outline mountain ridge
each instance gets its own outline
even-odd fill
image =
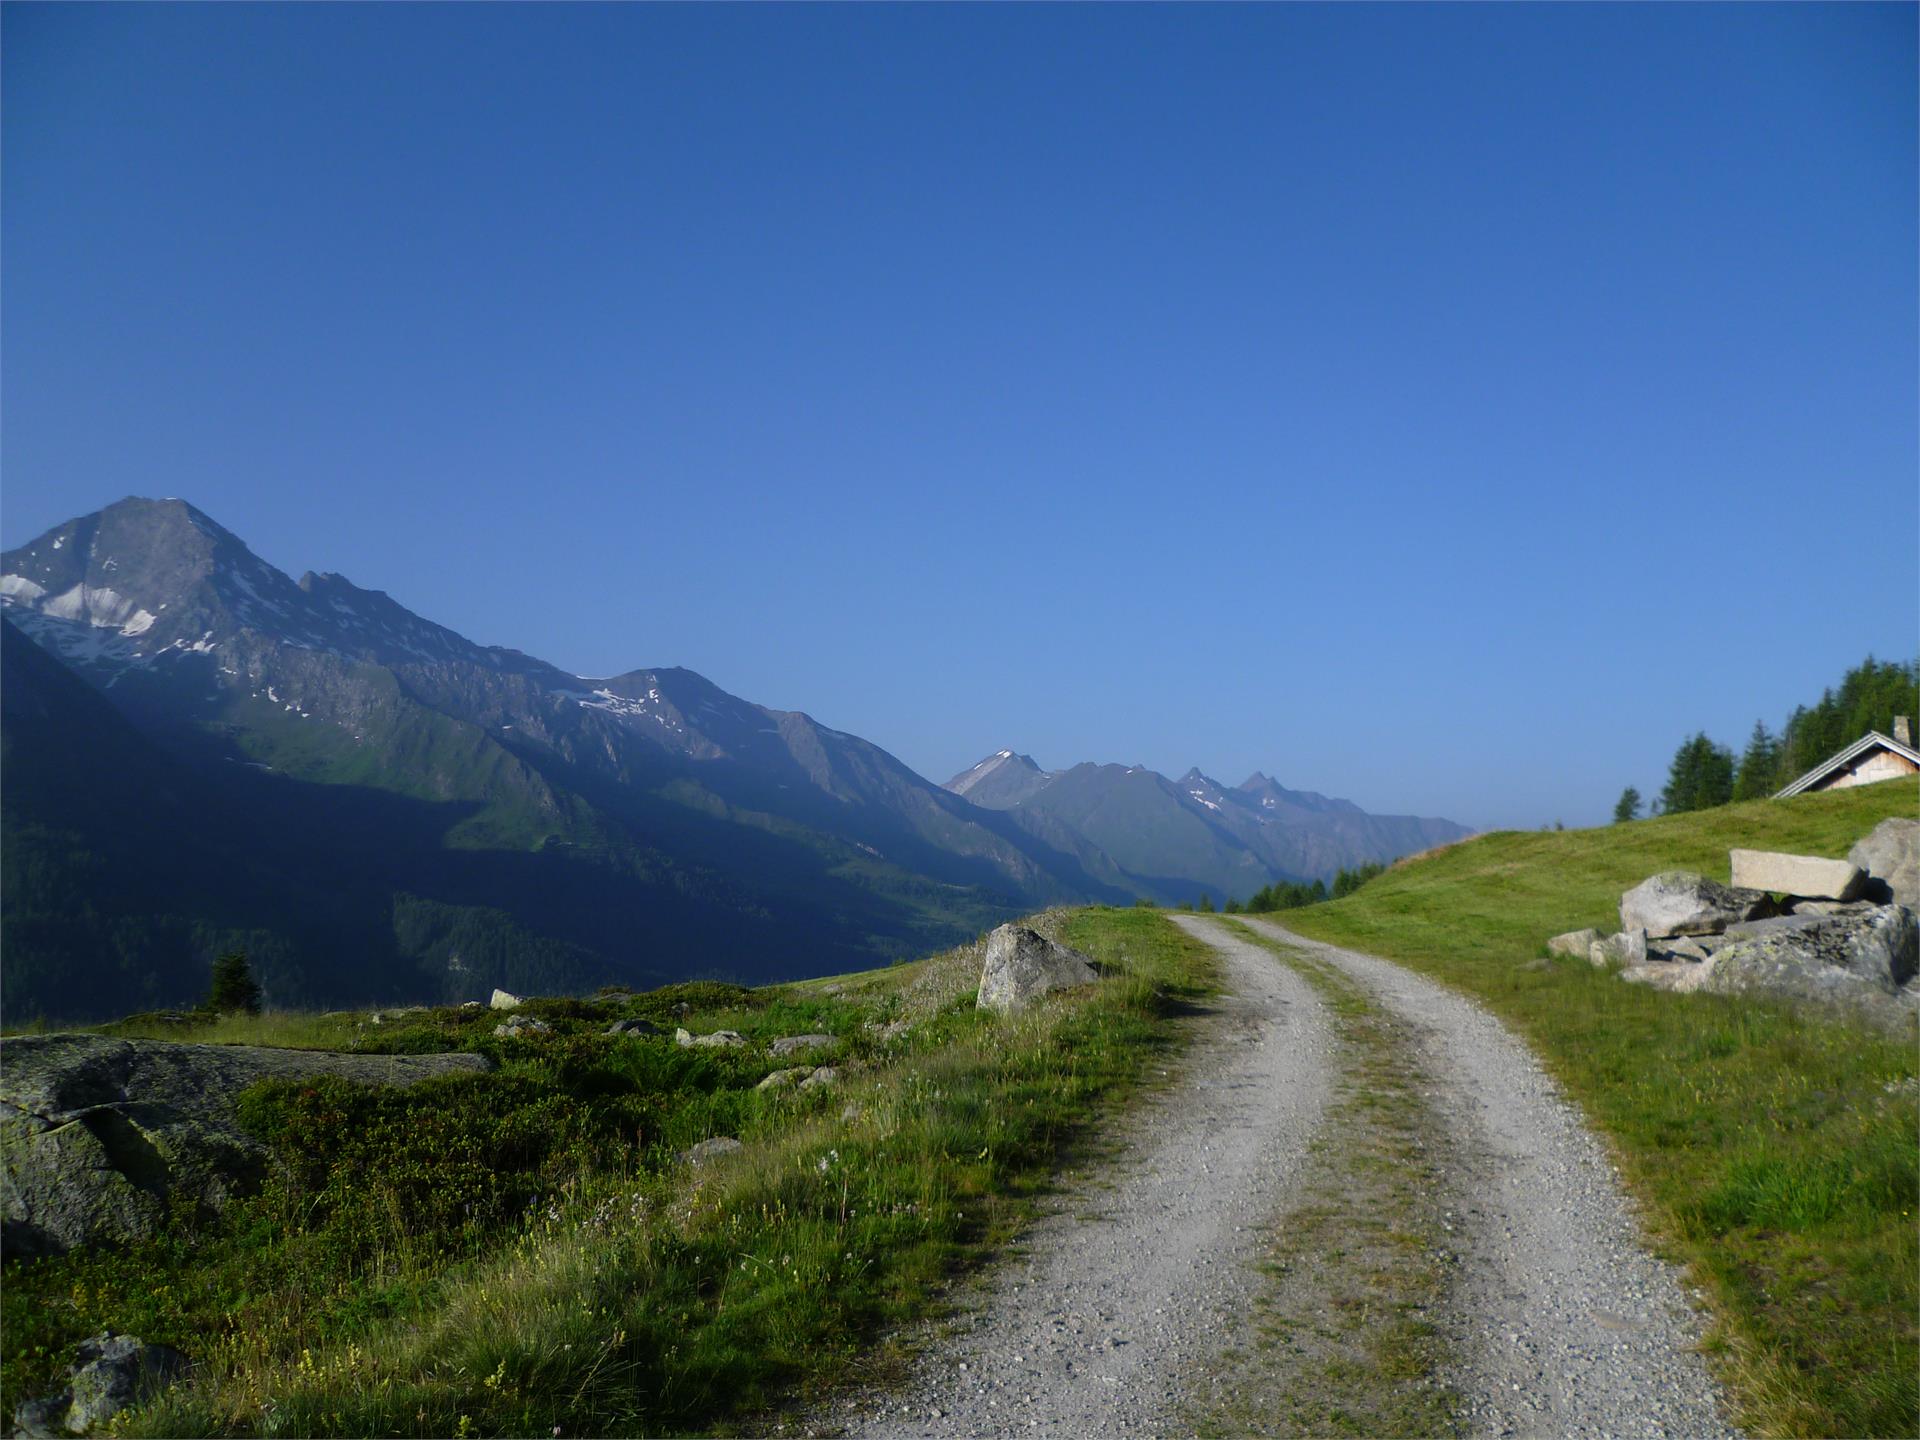
[[[0,557],[0,598],[10,646],[31,641],[85,682],[171,763],[221,782],[236,768],[292,783],[273,797],[281,824],[317,824],[338,845],[362,845],[414,888],[388,908],[418,916],[422,904],[462,933],[511,935],[490,948],[510,974],[518,956],[570,946],[569,974],[613,976],[708,972],[762,980],[870,964],[967,938],[990,924],[1048,904],[1249,893],[1278,874],[1306,873],[1384,836],[1322,837],[1316,845],[1256,844],[1262,803],[1291,819],[1325,810],[1351,829],[1373,823],[1356,806],[1275,786],[1250,799],[1194,771],[1179,786],[1139,767],[1042,768],[1009,746],[940,787],[879,746],[799,712],[757,705],[680,666],[582,678],[518,650],[480,644],[335,571],[306,570],[296,582],[188,501],[129,498],[61,525]],[[396,919],[376,948],[442,998],[473,978],[450,966],[451,949]],[[286,941],[282,980],[310,998],[357,998],[329,990],[313,943]],[[397,805],[409,817],[393,837],[357,838],[335,812],[378,814]],[[480,873],[496,874],[502,905],[492,907]],[[57,943],[27,969],[58,970]]]
[[[1107,853],[1156,900],[1242,897],[1270,883],[1330,879],[1340,870],[1381,862],[1468,835],[1468,828],[1437,817],[1371,815],[1349,800],[1286,788],[1259,770],[1238,786],[1227,787],[1194,766],[1175,781],[1144,766],[1085,763],[1051,771],[1010,748],[1003,748],[947,781],[947,786],[983,806],[1005,809],[1027,823],[1043,813]]]

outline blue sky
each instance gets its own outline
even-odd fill
[[[1597,823],[1626,783],[1657,790],[1675,743],[1698,727],[1736,744],[1862,658],[1920,648],[1920,485],[1916,479],[1916,11],[1912,6],[1002,8],[8,6],[4,13],[1,537],[8,546],[128,493],[188,497],[286,570],[335,569],[481,641],[514,645],[588,674],[684,663],[740,694],[867,735],[937,780],[1006,744],[1056,766],[1087,757],[1283,782],[1476,824]]]

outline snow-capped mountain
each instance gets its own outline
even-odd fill
[[[477,644],[333,573],[289,578],[202,512],[180,500],[127,500],[61,526],[0,558],[0,607],[19,630],[102,692],[143,732],[202,769],[235,766],[315,786],[343,786],[406,797],[431,809],[441,869],[448,853],[571,854],[582,863],[562,876],[579,901],[533,928],[649,973],[793,974],[828,963],[844,968],[973,934],[981,925],[1048,901],[1128,898],[1101,865],[926,781],[879,747],[799,713],[755,705],[682,668],[641,669],[610,677],[580,677],[513,650]],[[507,906],[518,924],[550,901]],[[710,913],[701,937],[681,938],[697,925],[685,907]],[[646,878],[651,899],[631,895],[633,877]]]

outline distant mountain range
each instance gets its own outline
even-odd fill
[[[1259,776],[1230,793],[1194,772],[1178,783],[1136,768],[1085,765],[1051,773],[1008,751],[937,787],[867,740],[738,698],[683,668],[583,679],[517,651],[479,645],[335,574],[289,578],[183,500],[127,499],[0,556],[5,786],[0,790],[5,946],[0,995],[10,1014],[94,1015],[195,999],[217,949],[247,948],[276,1002],[319,1003],[465,998],[497,985],[558,990],[713,974],[758,981],[865,966],[948,943],[1041,904],[1234,894],[1416,849],[1465,832],[1447,822],[1370,817],[1349,804],[1286,791]]]
[[[1464,837],[1468,829],[1445,819],[1370,815],[1349,801],[1286,789],[1259,771],[1231,789],[1192,768],[1176,782],[1142,766],[1083,764],[1048,772],[1027,755],[1003,749],[949,780],[945,788],[980,806],[1006,812],[1038,833],[1064,828],[1108,856],[1139,892],[1165,901],[1248,895],[1274,881],[1329,878],[1339,870],[1415,852]]]

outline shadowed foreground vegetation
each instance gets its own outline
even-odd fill
[[[1717,1320],[1713,1343],[1742,1427],[1761,1434],[1910,1436],[1920,1432],[1920,1238],[1920,1061],[1912,1031],[1891,1035],[1821,1014],[1752,998],[1654,993],[1577,961],[1544,959],[1546,937],[1583,926],[1617,930],[1619,893],[1658,870],[1689,869],[1726,881],[1732,845],[1838,857],[1883,818],[1920,815],[1920,784],[1900,781],[1778,802],[1760,801],[1587,831],[1492,834],[1395,867],[1344,900],[1289,913],[1283,923],[1304,935],[1386,956],[1478,996],[1524,1035],[1610,1141],[1623,1173],[1668,1253],[1689,1265]]]
[[[131,1434],[624,1434],[730,1430],[834,1378],[897,1326],[931,1312],[947,1282],[1001,1245],[1096,1116],[1138,1084],[1177,1037],[1169,1012],[1213,983],[1208,952],[1153,911],[1096,909],[1056,918],[1061,938],[1093,954],[1109,977],[1008,1021],[975,1010],[978,947],[868,974],[764,990],[696,983],[636,996],[529,1002],[551,1034],[496,1040],[493,1012],[444,1009],[398,1015],[226,1018],[211,1032],[158,1019],[105,1028],[117,1032],[390,1051],[481,1050],[500,1061],[497,1071],[386,1091],[329,1080],[257,1086],[243,1097],[242,1118],[276,1156],[266,1187],[217,1216],[181,1214],[148,1245],[5,1265],[4,1406],[56,1387],[77,1340],[106,1326],[181,1348],[200,1363],[194,1381],[127,1419]],[[624,1015],[705,1031],[735,1028],[753,1044],[729,1051],[600,1033]],[[836,1065],[843,1081],[810,1091],[755,1089],[769,1072],[799,1063]],[[677,1159],[686,1146],[723,1134],[746,1142],[743,1151],[695,1169]],[[787,1060],[768,1056],[766,1041],[807,1031],[832,1034],[831,1048]]]

